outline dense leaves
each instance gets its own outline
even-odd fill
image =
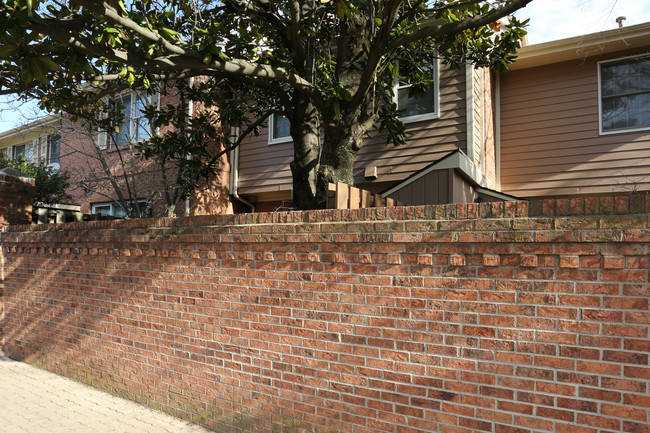
[[[0,153],[0,168],[11,167],[16,169],[28,176],[35,179],[36,193],[35,202],[54,204],[65,202],[71,198],[66,191],[70,185],[68,173],[59,171],[41,161],[36,163],[27,160],[21,156],[15,159],[8,158],[5,154]]]
[[[323,207],[327,181],[352,182],[352,165],[367,133],[377,127],[388,131],[387,138],[395,144],[405,144],[405,131],[394,98],[394,82],[411,82],[413,95],[423,93],[433,78],[426,67],[436,57],[454,67],[468,62],[501,70],[507,67],[524,33],[525,24],[513,18],[502,29],[496,23],[532,0],[481,1],[477,0],[228,0],[222,1],[168,0],[136,0],[125,3],[118,0],[100,2],[89,0],[42,2],[34,0],[2,1],[0,8],[0,59],[2,63],[0,93],[16,92],[37,97],[45,108],[73,112],[81,116],[98,116],[104,96],[130,87],[159,92],[162,82],[202,76],[201,95],[186,85],[183,100],[203,100],[212,125],[239,127],[239,131],[254,133],[263,119],[280,112],[291,120],[295,159],[291,166],[294,177],[294,200],[299,208]],[[186,118],[187,108],[179,105],[176,113],[149,113],[159,121],[170,120],[200,133],[170,132],[169,140],[162,137],[147,147],[145,154],[165,158],[182,155],[193,162],[186,173],[209,173],[217,159],[198,148],[229,149],[242,140]],[[190,187],[195,174],[182,181]],[[209,141],[203,134],[214,134]]]

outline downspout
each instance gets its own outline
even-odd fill
[[[231,153],[231,167],[230,188],[231,194],[234,198],[247,206],[251,208],[251,212],[255,213],[255,205],[252,203],[239,196],[238,192],[239,174],[239,145]],[[240,127],[231,127],[231,135],[235,141],[238,139],[240,132]]]
[[[193,117],[194,109],[193,99],[191,97],[188,104],[188,115],[190,119]],[[186,198],[185,203],[185,217],[190,216],[190,198]],[[189,84],[191,90],[194,86],[194,77],[190,77]],[[186,157],[187,161],[191,158],[189,154]]]
[[[500,80],[501,76],[499,73],[495,73],[495,110],[494,108],[495,116],[495,154],[496,188],[497,191],[501,191],[501,160],[500,162],[501,154],[501,84]]]

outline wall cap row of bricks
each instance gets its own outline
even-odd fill
[[[230,226],[284,224],[299,224],[373,222],[394,221],[452,221],[506,219],[516,220],[527,219],[535,219],[541,224],[561,218],[576,222],[575,218],[588,217],[582,225],[583,229],[598,228],[589,225],[594,217],[615,217],[634,216],[639,217],[635,221],[643,220],[642,216],[650,213],[650,194],[637,194],[620,196],[567,199],[554,199],[530,201],[496,202],[414,206],[383,208],[371,208],[352,210],[320,210],[197,216],[173,218],[153,218],[137,220],[113,220],[47,225],[16,225],[4,228],[6,232],[72,231],[76,230],[196,227],[205,226]],[[645,228],[648,224],[636,222],[627,228]],[[564,228],[553,225],[546,227],[536,227],[556,230]],[[496,227],[496,229],[518,229],[516,225],[509,227]],[[567,228],[577,228],[574,223],[567,222]],[[477,226],[471,230],[481,230]],[[486,227],[487,231],[495,228]]]

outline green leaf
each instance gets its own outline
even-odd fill
[[[41,57],[40,60],[48,70],[53,71],[57,71],[61,69],[60,65],[54,61],[51,57]]]

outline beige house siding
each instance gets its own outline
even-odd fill
[[[600,135],[599,127],[598,62],[642,53],[638,51],[628,52],[511,71],[501,77],[501,185],[504,192],[526,198],[549,196],[568,196],[586,194],[601,194],[650,189],[650,131],[620,133]]]
[[[450,70],[441,65],[440,87],[440,118],[406,124],[410,134],[407,146],[396,147],[391,144],[387,144],[385,136],[375,135],[367,139],[365,144],[357,156],[354,172],[355,182],[360,185],[375,183],[384,185],[396,182],[404,179],[458,148],[466,150],[465,70]],[[290,191],[292,182],[289,165],[293,158],[292,142],[268,145],[268,132],[265,128],[258,137],[254,137],[242,144],[240,149],[239,180],[238,192],[242,195],[255,195],[280,191]],[[364,178],[365,167],[377,167],[378,177],[375,181]]]
[[[289,165],[293,159],[293,142],[288,142],[276,144],[268,144],[268,128],[263,128],[259,136],[251,138],[240,145],[239,164],[239,194],[245,194],[273,192],[291,190],[292,178]]]
[[[485,115],[483,127],[484,131],[483,143],[484,155],[483,173],[488,181],[488,188],[497,189],[496,144],[495,121],[495,114],[496,104],[495,100],[496,94],[495,88],[496,84],[496,79],[495,74],[487,69],[483,69],[484,73],[483,78],[485,86],[484,99],[484,111]]]
[[[47,117],[13,129],[0,134],[0,151],[10,158],[15,158],[15,147],[24,145],[26,154],[30,150],[32,162],[44,161],[49,163],[48,135],[58,132],[59,122],[58,117],[54,116]]]
[[[488,68],[480,68],[473,71],[473,141],[474,156],[469,155],[480,172],[485,176],[488,183],[486,186],[490,188],[496,188],[496,166],[495,143],[494,112],[494,75]]]

